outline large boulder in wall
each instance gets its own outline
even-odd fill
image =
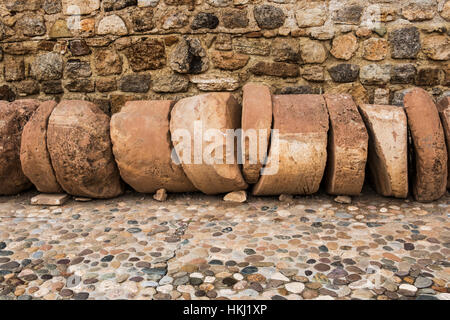
[[[366,124],[370,136],[369,145],[369,154],[368,165],[375,188],[378,193],[384,196],[400,198],[406,198],[408,195],[408,136],[407,121],[405,113],[403,109],[397,106],[375,105],[360,105],[361,114]]]
[[[169,118],[171,109],[175,101],[133,101],[127,103],[120,113],[114,114],[111,120],[111,135],[114,156],[119,168],[122,179],[138,192],[145,193],[153,193],[160,189],[165,189],[170,192],[191,192],[196,190],[184,173],[181,165],[175,163],[172,158],[172,145],[170,137]]]
[[[308,195],[317,192],[323,177],[327,160],[327,138],[329,127],[329,120],[324,98],[319,95],[278,95],[273,97],[274,131],[271,138],[271,145],[267,165],[263,170],[262,177],[253,189],[253,194],[264,196],[284,194]]]
[[[123,185],[120,179],[119,171],[114,160],[109,130],[109,117],[102,112],[95,104],[85,101],[70,100],[61,102],[53,111],[49,120],[47,136],[47,143],[53,168],[58,182],[64,190],[71,195],[92,198],[111,198],[120,195],[123,191]]]
[[[243,87],[242,125],[242,139],[241,143],[243,162],[243,173],[248,184],[256,184],[260,177],[261,170],[266,159],[268,152],[273,117],[272,96],[269,87],[262,84],[250,83]]]
[[[342,94],[338,95],[325,95],[325,98],[330,119],[330,124],[328,148],[328,161],[325,179],[325,186],[327,193],[335,195],[347,195],[351,196],[360,194],[364,183],[368,149],[368,134],[363,121],[356,105],[350,95]]]
[[[56,179],[47,147],[47,129],[49,117],[57,105],[56,101],[47,101],[40,104],[40,106],[25,126],[22,136],[20,156],[23,172],[36,187],[38,191],[45,193],[58,193],[63,191]]]
[[[241,117],[241,107],[231,93],[210,93],[180,100],[174,107],[171,113],[170,129],[172,141],[178,157],[188,178],[198,190],[211,195],[243,190],[248,187],[243,177],[238,163],[236,129],[240,129]]]
[[[416,200],[425,202],[437,200],[445,194],[447,183],[447,166],[448,158],[443,127],[442,127],[437,109],[430,95],[424,90],[420,88],[415,88],[404,95],[404,106],[407,116],[414,149],[415,175],[413,178],[413,193]]]
[[[448,160],[448,170],[450,167],[450,96],[449,98],[448,96],[443,98],[439,101],[437,105],[443,128],[446,139],[447,150]],[[450,174],[448,174],[447,187],[449,190],[450,188]]]
[[[30,99],[28,100],[18,100],[11,103],[0,101],[0,195],[13,195],[26,190],[32,186],[31,182],[22,171],[20,157],[20,148],[23,129],[28,121],[39,106],[39,101]]]

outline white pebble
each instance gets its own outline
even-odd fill
[[[279,216],[284,217],[289,217],[291,214],[292,213],[286,210],[279,210],[278,213]]]
[[[157,290],[157,291],[165,294],[169,294],[173,289],[173,286],[169,284],[167,285],[161,286],[155,289]]]
[[[240,281],[244,279],[243,275],[239,274],[240,273],[235,273],[233,276],[236,280]]]
[[[418,289],[414,286],[409,284],[402,284],[399,286],[399,290],[404,290],[415,293]]]
[[[297,282],[292,282],[294,283],[289,283],[285,285],[286,290],[290,292],[295,293],[297,294],[302,292],[304,290],[305,286],[303,283]]]
[[[216,278],[211,276],[207,276],[204,280],[204,283],[214,283],[214,282]]]
[[[286,281],[286,282],[290,280],[285,276],[282,274],[278,272],[275,273],[269,278],[273,280]]]

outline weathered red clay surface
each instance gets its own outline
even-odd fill
[[[406,198],[408,195],[408,142],[407,121],[405,113],[403,109],[396,106],[368,105],[361,105],[360,109],[370,135],[369,148],[369,158],[368,163],[372,178],[378,193],[385,196],[391,196],[399,198]]]
[[[272,97],[269,87],[262,84],[250,83],[243,87],[242,125],[243,134],[242,141],[242,154],[244,159],[243,170],[244,176],[248,184],[256,184],[259,180],[264,161],[267,156],[268,152],[273,116]],[[252,142],[249,137],[254,137]],[[259,133],[266,133],[261,135]]]
[[[109,131],[109,125],[110,119],[95,104],[85,101],[77,101],[71,100],[61,102],[54,110],[49,120],[47,136],[47,144],[53,166],[58,182],[67,193],[77,196],[95,198],[111,198],[120,195],[123,191],[123,185],[120,179],[119,171],[114,161]]]
[[[22,168],[24,173],[36,187],[40,192],[47,193],[58,193],[63,191],[56,179],[47,147],[47,131],[48,121],[50,116],[57,104],[55,101],[47,101],[42,103],[26,125],[23,131],[21,145],[21,151],[20,156]]]
[[[368,149],[368,134],[363,121],[351,96],[343,95],[324,95],[330,119],[330,126],[328,146],[328,160],[325,181],[325,186],[327,193],[335,195],[356,195],[360,194],[364,183]]]
[[[24,174],[21,167],[20,156],[20,150],[22,133],[24,127],[39,105],[38,100],[17,100],[11,103],[0,101],[0,195],[11,195],[19,193],[31,187],[32,185],[28,178]]]
[[[278,95],[273,97],[274,130],[279,130],[279,144],[277,144],[276,131],[272,136],[271,146],[268,163],[264,170],[264,174],[253,190],[253,195],[306,194],[312,194],[318,191],[323,177],[327,159],[327,135],[329,127],[329,121],[324,98],[319,95]]]
[[[233,152],[226,150],[227,137],[231,137],[226,129],[240,129],[241,119],[241,107],[233,96],[228,93],[211,93],[180,100],[174,107],[171,114],[171,121],[170,125],[173,144],[176,150],[178,157],[183,162],[183,168],[187,176],[197,189],[207,194],[217,194],[243,190],[248,187],[242,175],[237,159],[237,143],[234,144]],[[209,142],[205,134],[211,129],[221,134],[215,140],[213,136]],[[200,126],[198,133],[202,137],[195,137],[195,126]],[[189,135],[185,139],[179,138],[185,134]],[[222,161],[219,165],[217,160]],[[231,163],[227,163],[227,158]],[[194,158],[197,153],[197,159]]]
[[[415,88],[404,96],[404,106],[406,113],[414,147],[415,157],[415,168],[416,172],[413,181],[413,193],[416,199],[420,201],[431,201],[439,199],[445,193],[447,184],[447,165],[448,159],[443,128],[441,124],[437,109],[430,95],[424,90],[420,88]]]
[[[123,180],[137,191],[144,193],[153,193],[163,188],[170,192],[188,192],[196,190],[184,173],[181,165],[176,165],[172,158],[172,146],[170,137],[169,118],[171,109],[174,104],[174,101],[134,101],[127,103],[120,113],[116,113],[111,120],[111,137],[113,145],[113,152]]]

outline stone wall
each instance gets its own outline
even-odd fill
[[[108,113],[116,113],[127,100],[178,98],[193,95],[203,91],[231,91],[239,93],[244,84],[251,81],[262,82],[271,85],[276,93],[300,93],[347,92],[353,94],[357,102],[401,104],[404,91],[413,86],[423,87],[436,98],[449,93],[450,77],[450,0],[350,0],[306,1],[284,0],[21,0],[3,0],[0,6],[0,99],[11,100],[25,97],[43,99],[86,99],[97,103]]]

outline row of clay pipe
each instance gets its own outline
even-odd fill
[[[351,95],[273,95],[267,85],[250,83],[243,88],[242,106],[231,93],[210,93],[173,101],[131,101],[110,118],[91,102],[70,100],[56,101],[18,100],[11,103],[0,101],[0,196],[17,194],[34,186],[42,193],[67,193],[74,196],[93,198],[112,198],[124,193],[124,182],[138,192],[151,193],[161,190],[174,193],[199,191],[211,195],[246,190],[251,186],[253,195],[258,196],[315,194],[322,185],[326,192],[333,195],[360,195],[368,168],[376,191],[383,196],[405,198],[411,193],[417,201],[434,201],[443,196],[450,185],[448,170],[450,139],[450,97],[445,97],[436,105],[430,95],[422,88],[413,88],[404,96],[404,107],[381,105],[356,105]],[[213,140],[210,132],[220,133]]]

